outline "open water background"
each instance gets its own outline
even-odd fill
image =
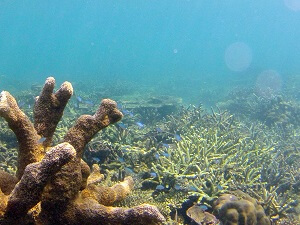
[[[66,80],[76,83],[81,82],[96,85],[104,85],[109,82],[134,82],[137,87],[149,88],[158,94],[170,94],[185,98],[186,102],[200,101],[199,92],[211,89],[217,90],[222,94],[237,86],[254,86],[268,81],[270,76],[276,80],[276,92],[280,92],[288,76],[300,77],[300,0],[228,0],[224,1],[214,0],[113,0],[62,0],[41,1],[35,0],[0,0],[0,88],[14,92],[24,89],[29,89],[31,84],[36,83],[42,84],[47,76],[52,75],[60,82]],[[259,79],[261,73],[268,78]]]

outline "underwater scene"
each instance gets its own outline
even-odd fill
[[[0,0],[0,225],[251,225],[300,225],[300,0],[225,0],[140,0],[116,1],[100,0],[18,0]]]

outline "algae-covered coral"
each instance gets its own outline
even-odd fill
[[[133,181],[131,177],[127,177],[124,181],[110,188],[97,186],[89,181],[90,170],[86,163],[81,159],[85,146],[97,132],[121,119],[122,115],[114,101],[107,99],[102,100],[101,105],[93,116],[87,115],[80,116],[73,127],[68,130],[61,143],[51,148],[52,139],[57,124],[61,118],[65,107],[73,92],[72,85],[68,82],[63,83],[57,91],[53,93],[55,82],[54,78],[49,77],[46,81],[41,93],[36,99],[34,110],[34,125],[30,120],[20,109],[14,97],[8,92],[2,91],[0,97],[0,116],[4,118],[16,136],[19,144],[16,178],[8,173],[1,173],[1,201],[0,224],[147,224],[154,224],[164,221],[164,217],[159,212],[156,207],[146,204],[127,209],[109,207],[113,202],[122,200],[133,189]],[[11,188],[7,189],[8,184]]]

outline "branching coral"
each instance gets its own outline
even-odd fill
[[[1,173],[2,183],[7,180],[7,189],[0,185],[0,224],[73,224],[156,224],[165,220],[156,207],[149,205],[142,205],[128,209],[109,207],[113,203],[126,197],[133,188],[133,181],[131,177],[127,177],[124,181],[109,188],[95,185],[95,181],[101,181],[101,175],[95,166],[92,176],[89,180],[90,170],[86,163],[81,159],[86,145],[97,132],[122,118],[122,113],[118,110],[115,102],[108,99],[103,100],[99,108],[93,116],[87,115],[81,116],[65,136],[61,144],[50,148],[54,132],[66,105],[73,92],[71,83],[65,82],[56,93],[53,94],[55,80],[51,76],[46,81],[40,96],[36,98],[36,102],[34,110],[34,125],[29,119],[19,108],[17,102],[10,93],[3,91],[0,95],[0,116],[4,118],[17,137],[19,144],[17,178],[5,173]]]
[[[264,123],[269,126],[279,124],[283,126],[291,125],[298,127],[300,123],[300,119],[299,115],[300,109],[299,105],[296,101],[288,100],[286,92],[284,96],[269,96],[269,97],[258,95],[260,94],[255,93],[255,90],[245,88],[232,91],[229,95],[227,101],[219,103],[219,106],[230,111],[230,112],[240,116],[253,119],[258,120]]]
[[[183,110],[184,113],[172,116],[170,120],[165,122],[165,130],[179,130],[182,139],[178,141],[173,139],[168,145],[161,145],[156,152],[157,156],[156,161],[152,162],[151,170],[157,174],[156,180],[166,188],[162,191],[166,191],[172,188],[178,191],[187,191],[209,200],[216,198],[221,194],[233,190],[240,189],[250,194],[260,201],[268,216],[278,216],[282,218],[286,215],[285,211],[292,211],[291,206],[295,201],[297,193],[299,194],[299,185],[297,181],[299,177],[299,167],[296,162],[299,161],[299,152],[295,144],[299,142],[296,135],[278,137],[278,132],[269,130],[268,128],[258,123],[252,123],[250,127],[245,123],[240,122],[227,113],[219,111],[212,111],[212,114],[207,114],[201,113],[201,109],[191,108],[189,111]],[[265,195],[270,192],[269,198]]]
[[[213,112],[212,114],[203,116],[192,123],[188,120],[187,122],[191,128],[182,131],[182,140],[176,142],[176,146],[172,145],[168,148],[164,147],[159,154],[163,155],[158,159],[158,163],[152,163],[153,170],[158,173],[160,177],[164,177],[172,175],[176,180],[183,179],[188,179],[190,182],[198,191],[211,197],[216,197],[221,191],[219,185],[223,189],[233,185],[254,185],[259,183],[260,175],[259,171],[263,161],[269,158],[274,147],[268,143],[254,142],[249,136],[251,135],[237,122],[232,120],[232,116],[227,113],[221,113]]]

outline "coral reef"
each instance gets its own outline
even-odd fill
[[[292,125],[298,127],[300,123],[300,108],[298,102],[283,95],[272,96],[272,98],[265,98],[256,93],[253,89],[247,88],[242,89],[238,89],[233,91],[228,95],[227,99],[217,104],[223,109],[229,110],[232,113],[241,117],[249,119],[256,120],[260,121],[271,127],[272,126],[278,124],[284,127],[288,125]]]
[[[274,224],[299,224],[300,206],[300,174],[299,163],[300,159],[299,105],[287,96],[265,99],[245,90],[231,96],[226,107],[230,112],[219,109],[204,110],[202,106],[177,107],[171,114],[162,111],[166,116],[154,108],[161,104],[156,98],[149,99],[148,93],[139,101],[133,100],[137,96],[114,96],[118,101],[118,108],[124,115],[122,121],[104,129],[91,139],[93,135],[105,126],[107,119],[96,116],[85,116],[75,122],[80,115],[97,113],[100,109],[89,101],[95,102],[100,97],[96,86],[85,93],[83,88],[69,101],[52,137],[53,146],[67,142],[73,146],[79,157],[73,157],[49,178],[42,192],[41,199],[22,219],[23,224],[33,222],[47,224],[55,223],[77,224],[81,223],[85,224],[97,219],[106,223],[141,223],[132,218],[131,222],[124,219],[124,215],[134,214],[145,207],[145,213],[152,212],[144,203],[155,205],[167,220],[168,224],[218,224],[211,215],[216,207],[213,203],[224,194],[236,196],[237,203],[226,201],[218,206],[224,206],[220,221],[225,221],[228,213],[227,206],[233,206],[232,212],[237,209],[254,209],[259,211]],[[0,167],[8,173],[0,174],[4,180],[0,194],[0,217],[4,215],[11,192],[18,179],[11,175],[17,170],[16,160],[18,156],[16,148],[16,139],[4,120],[0,120]],[[18,105],[24,104],[21,109],[32,119],[36,117],[31,111],[34,99],[29,91],[19,98]],[[43,162],[44,154],[52,149],[48,143],[51,137],[37,132],[38,148],[41,152],[41,159],[33,164]],[[44,113],[51,115],[51,107],[61,107],[56,93],[51,92],[51,99],[46,101],[50,108]],[[237,194],[236,189],[248,194],[251,198]],[[11,178],[12,182],[7,191],[3,187]],[[144,104],[149,102],[153,105],[147,111]],[[111,109],[104,106],[101,111],[105,114]],[[107,87],[103,87],[107,96],[111,95]],[[94,117],[104,121],[98,125]],[[145,215],[143,221],[150,224]],[[70,130],[70,124],[76,124]],[[119,207],[131,207],[128,210]],[[67,91],[69,88],[60,88]],[[133,190],[132,179],[135,185]],[[240,202],[244,202],[242,208]]]
[[[113,168],[121,174],[136,174],[141,178],[140,187],[142,191],[133,193],[130,197],[135,204],[140,203],[144,199],[163,208],[164,215],[170,213],[175,214],[183,201],[190,196],[198,196],[199,201],[194,204],[201,204],[206,203],[212,207],[212,202],[224,193],[229,193],[234,190],[241,190],[251,195],[251,197],[257,199],[268,217],[278,217],[283,219],[293,212],[293,204],[297,205],[297,201],[299,194],[299,149],[299,136],[295,129],[289,128],[283,131],[279,129],[272,129],[258,122],[249,124],[238,120],[226,111],[214,110],[209,113],[198,107],[189,106],[165,118],[159,123],[147,126],[141,129],[129,122],[126,129],[116,126],[108,129],[100,135],[111,142],[102,147],[96,137],[92,142],[89,151],[93,153],[93,158],[98,157],[103,161],[106,168]],[[177,218],[183,217],[187,209],[178,212]],[[100,153],[101,149],[111,153],[108,157]],[[180,133],[180,139],[175,135]],[[139,134],[139,138],[133,137]],[[142,197],[136,197],[142,193]],[[98,149],[98,153],[93,149]]]
[[[94,166],[90,179],[90,170],[88,166],[82,159],[84,148],[97,132],[121,119],[123,114],[117,109],[117,105],[114,101],[107,99],[102,100],[101,105],[93,116],[81,115],[72,128],[68,130],[61,143],[51,148],[51,144],[56,127],[62,116],[65,107],[73,92],[72,84],[64,82],[57,92],[53,93],[55,82],[54,78],[49,77],[46,81],[41,93],[36,99],[34,110],[34,125],[30,120],[20,109],[14,97],[6,91],[0,93],[0,116],[4,118],[17,137],[19,145],[17,171],[17,178],[1,171],[0,194],[0,224],[25,224],[68,224],[72,225],[81,224],[158,224],[165,220],[156,207],[145,204],[127,209],[110,206],[115,202],[123,199],[133,190],[133,181],[132,177],[127,177],[121,182],[110,187],[98,186],[98,184],[103,178],[98,167]],[[7,182],[7,186],[2,183]]]

